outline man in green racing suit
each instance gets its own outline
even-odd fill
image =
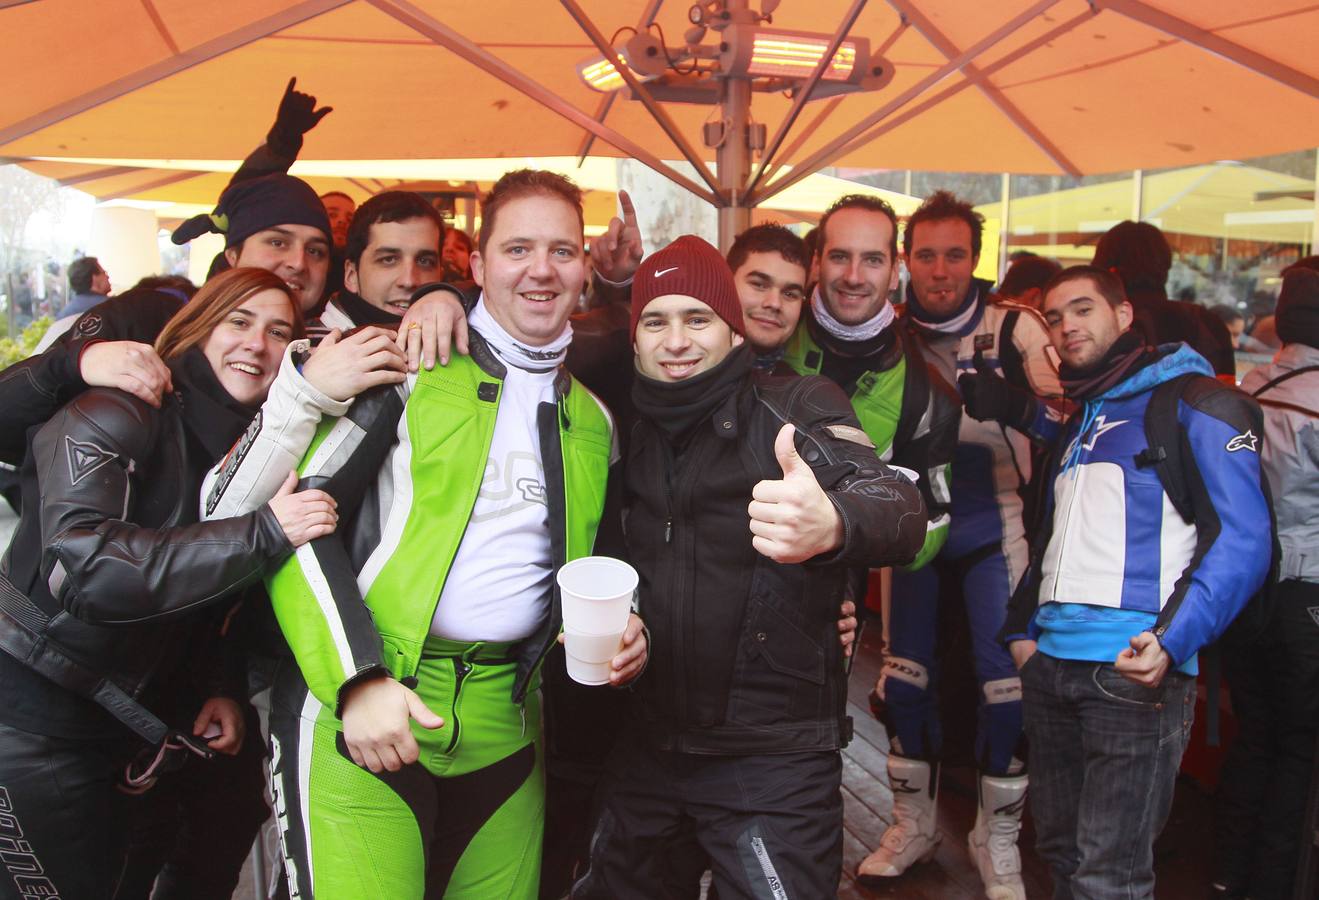
[[[505,175],[487,197],[474,273],[484,292],[471,315],[471,355],[360,396],[343,418],[323,420],[300,468],[304,484],[321,486],[337,498],[344,523],[339,539],[311,544],[269,580],[274,609],[299,665],[277,675],[271,711],[273,770],[292,897],[535,897],[539,878],[544,799],[537,686],[539,665],[561,631],[561,615],[553,573],[564,561],[590,554],[604,511],[609,468],[617,454],[611,418],[600,402],[560,367],[572,332],[567,321],[584,279],[580,192],[561,176],[526,170]],[[639,617],[631,618],[610,682],[621,685],[641,672],[647,651]]]

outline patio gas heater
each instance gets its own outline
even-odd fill
[[[771,19],[781,0],[762,0],[759,12],[750,8],[749,0],[699,0],[688,9],[689,26],[679,47],[666,45],[662,31],[652,21],[660,3],[653,0],[638,27],[620,27],[611,43],[573,0],[560,0],[602,54],[579,63],[578,74],[589,87],[606,94],[595,119],[602,119],[616,95],[643,103],[711,191],[718,209],[719,243],[725,251],[750,222],[749,198],[768,173],[785,137],[808,101],[885,87],[893,77],[894,67],[878,53],[872,54],[868,39],[847,36],[866,0],[855,0],[834,35],[776,28]],[[716,150],[716,172],[711,171],[657,101],[717,105],[720,114],[702,127],[704,146]],[[750,121],[752,92],[778,92],[793,97],[794,104],[772,138],[768,139],[766,125]],[[580,153],[585,156],[594,137],[588,137]],[[752,177],[753,157],[760,153],[759,166]]]

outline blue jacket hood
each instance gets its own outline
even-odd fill
[[[1159,357],[1105,392],[1085,401],[1081,410],[1076,437],[1062,461],[1061,472],[1073,471],[1079,463],[1082,444],[1081,436],[1085,435],[1096,419],[1105,400],[1131,397],[1151,391],[1160,384],[1186,374],[1199,374],[1214,377],[1213,369],[1205,358],[1184,343],[1170,343],[1159,346],[1156,351]]]
[[[1128,397],[1151,390],[1160,384],[1186,374],[1198,374],[1214,377],[1214,371],[1206,359],[1187,344],[1178,342],[1160,345],[1156,351],[1160,356],[1157,360],[1143,367],[1133,375],[1114,386],[1107,391],[1087,401],[1087,405],[1109,399]]]

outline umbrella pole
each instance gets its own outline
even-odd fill
[[[751,166],[749,140],[751,85],[750,79],[745,77],[729,77],[724,80],[721,101],[723,128],[720,141],[716,148],[717,177],[720,187],[720,205],[718,211],[718,233],[721,252],[727,253],[737,235],[750,225],[750,208],[745,205],[747,185]],[[745,6],[747,0],[740,0],[740,5]],[[736,1],[729,8],[738,5]]]

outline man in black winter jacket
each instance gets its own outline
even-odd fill
[[[1230,385],[1235,385],[1235,359],[1231,336],[1223,322],[1206,308],[1193,303],[1169,300],[1166,285],[1172,262],[1171,248],[1161,230],[1147,222],[1134,222],[1127,220],[1116,225],[1103,235],[1096,245],[1092,265],[1112,272],[1120,278],[1134,313],[1133,329],[1153,346],[1180,341],[1184,342],[1208,361],[1213,368],[1216,376]]]
[[[720,896],[833,896],[842,864],[841,749],[850,738],[845,671],[836,618],[848,567],[896,564],[911,560],[924,540],[927,517],[918,489],[907,477],[881,463],[841,391],[825,378],[776,378],[754,373],[732,272],[713,247],[688,235],[645,260],[634,278],[631,322],[638,375],[632,392],[638,413],[626,466],[627,552],[640,574],[640,600],[657,648],[629,710],[626,730],[607,767],[589,869],[572,892],[578,898],[653,896],[670,845],[694,837],[709,855]]]

